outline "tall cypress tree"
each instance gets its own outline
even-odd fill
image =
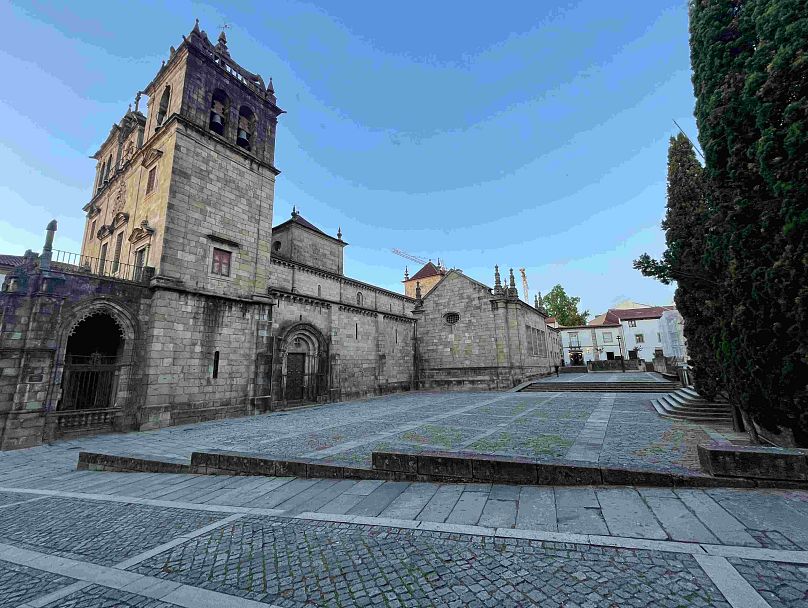
[[[652,276],[667,284],[676,280],[675,304],[685,320],[684,331],[687,340],[689,357],[696,370],[695,385],[700,394],[711,400],[723,389],[722,372],[716,357],[719,342],[715,339],[720,330],[716,320],[716,282],[704,262],[706,243],[705,224],[709,216],[701,166],[697,161],[691,142],[682,134],[670,139],[668,156],[667,211],[662,226],[665,231],[667,248],[660,261],[652,260],[646,253],[636,260],[634,266],[647,276]]]
[[[691,56],[699,138],[706,157],[705,176],[708,183],[705,262],[712,274],[721,277],[714,312],[718,317],[718,358],[730,397],[759,428],[774,434],[788,428],[779,440],[787,443],[791,432],[797,444],[808,445],[808,242],[805,235],[808,224],[808,2],[804,0],[691,0]]]

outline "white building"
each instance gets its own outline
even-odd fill
[[[666,356],[672,357],[681,362],[687,362],[687,350],[686,341],[683,330],[684,320],[682,316],[676,309],[664,311],[660,319],[660,323],[662,335],[663,351]]]
[[[663,341],[665,326],[661,320],[664,313],[668,311],[676,311],[674,306],[656,306],[640,305],[634,308],[613,308],[595,318],[588,327],[603,327],[616,324],[620,326],[623,339],[623,350],[627,359],[642,359],[648,362],[652,361],[657,354],[661,354],[672,357],[677,355],[673,352],[673,339],[667,353]]]
[[[590,361],[612,360],[621,358],[621,343],[624,339],[620,323],[610,323],[597,326],[590,325],[570,327],[560,327],[564,360],[566,365],[583,365]]]

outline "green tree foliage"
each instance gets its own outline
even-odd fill
[[[675,300],[677,308],[686,320],[684,328],[691,362],[696,369],[696,388],[705,397],[712,398],[723,389],[722,372],[716,355],[718,346],[716,338],[720,331],[715,310],[716,283],[704,261],[706,242],[705,224],[708,214],[702,167],[698,162],[690,141],[682,134],[670,140],[668,157],[667,212],[662,225],[665,230],[667,248],[660,260],[655,260],[644,254],[633,263],[645,276],[654,277],[666,284],[677,281]]]
[[[550,315],[555,317],[559,325],[570,326],[585,325],[589,314],[588,310],[581,312],[578,311],[579,297],[572,297],[567,295],[563,287],[559,283],[551,289],[544,299],[544,304],[547,311]]]
[[[699,139],[705,154],[706,207],[704,264],[709,276],[718,277],[711,309],[716,318],[716,355],[727,391],[749,420],[772,433],[789,428],[798,444],[808,445],[808,241],[805,230],[808,225],[808,3],[804,0],[690,0],[691,57]],[[687,323],[700,322],[684,315]]]

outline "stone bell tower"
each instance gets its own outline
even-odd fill
[[[274,165],[277,118],[283,111],[277,106],[272,80],[267,84],[260,75],[245,70],[231,58],[224,31],[214,46],[197,24],[177,49],[171,49],[169,59],[144,91],[149,97],[149,111],[145,131],[149,149],[143,161],[159,163],[165,180],[166,222],[163,250],[156,274],[158,280],[181,283],[183,287],[240,297],[267,294],[275,178],[279,172]]]
[[[156,285],[241,298],[267,294],[275,178],[279,173],[274,164],[277,117],[284,112],[277,106],[273,83],[245,69],[232,59],[224,32],[214,45],[197,23],[177,48],[172,48],[153,80],[136,97],[134,110],[130,108],[120,125],[114,125],[109,137],[96,154],[98,166],[93,196],[85,207],[88,221],[81,253],[103,269],[105,275],[122,277],[130,266],[153,267]],[[146,114],[141,113],[143,95],[148,97]]]

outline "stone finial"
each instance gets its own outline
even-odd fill
[[[223,29],[218,38],[218,43],[226,47],[227,41],[226,35],[224,30]]]
[[[404,280],[407,281],[409,280],[408,268],[409,267],[405,266]]]
[[[543,303],[543,299],[540,291],[539,291],[536,296],[536,307],[540,309],[543,309],[544,307]]]
[[[337,235],[337,239],[341,241],[342,239],[341,225],[340,227],[339,225]]]
[[[534,308],[538,309],[540,308],[539,303],[538,296],[537,294],[534,298]]]
[[[515,289],[516,287],[514,273],[512,268],[510,269],[509,278],[509,286],[511,289]]]
[[[292,209],[291,216],[293,218],[297,218],[295,217],[299,216],[299,212],[296,210],[296,206],[294,204]]]
[[[502,286],[501,283],[501,279],[499,271],[498,265],[495,265],[495,282],[494,291],[497,292],[501,291]]]
[[[46,237],[41,256],[40,257],[40,268],[43,270],[49,270],[52,256],[52,247],[55,233],[57,229],[57,222],[54,218],[46,227]]]
[[[269,82],[267,89],[268,92],[272,94],[276,93],[275,92],[274,88],[273,81],[272,77],[270,77]]]
[[[199,19],[197,17],[195,20],[195,24],[192,30],[192,32],[196,33],[200,33],[199,23]]]

